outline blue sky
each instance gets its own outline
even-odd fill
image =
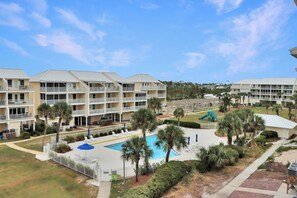
[[[78,0],[17,0],[13,1],[1,0],[0,5],[0,67],[22,68],[30,75],[49,69],[85,70],[102,71],[114,71],[126,77],[138,73],[148,73],[161,80],[168,80],[200,82],[231,82],[246,78],[277,77],[296,77],[297,60],[290,56],[288,50],[297,46],[297,9],[292,0],[169,0],[156,1],[150,0],[90,0],[86,1]]]

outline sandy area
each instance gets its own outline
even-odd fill
[[[290,163],[293,162],[297,161],[297,150],[290,150],[285,152],[284,152],[279,156],[275,158],[275,162],[279,162],[283,164],[287,164],[288,160]]]

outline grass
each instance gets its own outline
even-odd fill
[[[111,187],[110,198],[118,198],[123,196],[123,194],[127,192],[131,187],[131,181],[127,179],[124,183],[123,180],[112,181]]]
[[[0,143],[4,143],[16,141],[21,140],[21,138],[20,137],[16,137],[16,138],[8,140],[4,140],[2,139],[1,138]]]
[[[0,175],[1,173],[0,182],[0,197],[12,197],[16,198],[29,197],[40,197],[44,198],[51,197],[63,197],[67,198],[76,197],[96,197],[97,195],[98,188],[86,184],[87,177],[81,175],[54,163],[50,162],[41,162],[35,159],[35,156],[30,154],[14,150],[4,145],[0,147]]]
[[[42,152],[43,150],[42,146],[43,136],[39,136],[41,137],[36,139],[30,140],[29,140],[25,142],[16,143],[16,145],[20,146],[21,147],[29,149],[38,151]],[[46,136],[45,139],[45,143],[49,143],[51,138],[51,136]]]

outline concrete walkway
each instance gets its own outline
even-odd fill
[[[42,154],[42,152],[37,151],[28,149],[18,146],[15,144],[11,142],[7,143],[5,143],[3,144],[13,149],[28,153],[30,153],[34,155]]]
[[[97,196],[97,198],[108,198],[110,197],[111,183],[112,182],[101,182],[100,185],[99,192]]]
[[[239,190],[240,185],[247,179],[251,176],[250,175],[254,173],[258,168],[258,167],[266,161],[268,157],[270,157],[275,151],[283,142],[281,141],[277,141],[279,142],[274,143],[261,157],[256,160],[250,165],[242,172],[230,182],[219,191],[215,194],[210,197],[217,198],[229,197],[232,192],[238,189]]]

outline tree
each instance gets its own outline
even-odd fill
[[[252,95],[252,93],[250,92],[247,93],[248,101],[248,105],[250,102],[250,98]]]
[[[221,101],[222,99],[223,105],[226,111],[228,111],[228,109],[227,109],[229,105],[229,109],[230,108],[231,102],[232,100],[230,95],[226,93],[225,93],[222,98]]]
[[[277,115],[279,115],[279,110],[283,108],[280,106],[282,105],[277,104],[273,105],[273,106],[272,110],[276,112]]]
[[[52,118],[53,116],[52,109],[50,105],[46,103],[42,103],[44,104],[40,104],[37,109],[38,115],[38,117],[43,117],[44,119],[44,123],[45,127],[44,128],[43,141],[42,145],[44,146],[45,141],[45,137],[48,125],[48,118]]]
[[[187,147],[187,143],[185,137],[184,138],[184,133],[182,129],[174,125],[169,125],[164,129],[159,130],[157,135],[158,139],[158,141],[154,144],[159,148],[163,148],[164,152],[166,152],[166,156],[165,161],[168,163],[171,150],[174,147],[179,151],[183,148]]]
[[[264,101],[261,103],[265,106],[267,114],[268,114],[268,110],[271,105],[271,101]]]
[[[139,164],[141,157],[144,157],[145,153],[150,153],[152,156],[152,150],[146,147],[145,140],[144,138],[134,137],[132,138],[122,145],[122,157],[123,159],[129,161],[129,159],[132,163],[133,165],[135,162],[135,170],[136,178],[136,182],[138,182]]]
[[[246,134],[248,131],[249,133],[251,129],[250,125],[252,120],[254,120],[254,112],[252,110],[248,109],[242,109],[233,113],[236,113],[241,120],[242,122],[242,128],[244,135],[244,139],[246,138]]]
[[[59,118],[58,123],[58,127],[56,135],[56,142],[60,141],[59,140],[59,133],[61,128],[61,124],[63,120],[66,122],[68,122],[72,120],[72,106],[69,105],[65,102],[57,102],[53,107],[53,112],[54,116]]]
[[[251,128],[251,132],[253,133],[252,139],[254,139],[255,134],[256,134],[260,131],[266,130],[265,129],[265,122],[262,117],[255,115],[253,121],[252,119],[250,124]]]
[[[218,126],[218,130],[222,132],[227,134],[228,144],[231,145],[232,143],[232,138],[233,134],[236,134],[237,142],[238,144],[239,134],[242,129],[242,123],[239,117],[234,113],[228,113],[220,120]]]
[[[159,111],[162,107],[161,99],[159,98],[154,97],[149,99],[148,100],[148,108],[149,108],[154,111],[155,114],[157,109],[158,113]]]
[[[288,109],[288,116],[291,121],[292,118],[292,110],[294,107],[294,106],[293,102],[288,102],[287,101],[286,106]]]
[[[297,108],[297,94],[294,94],[291,98],[291,100],[293,100],[295,104],[295,116],[294,116],[296,120]]]
[[[180,119],[184,117],[185,113],[183,108],[181,107],[177,107],[174,112],[174,114],[173,112],[174,116],[178,119],[178,126],[180,126]]]
[[[146,132],[147,130],[152,131],[157,128],[156,115],[149,109],[141,109],[137,111],[132,115],[131,123],[133,127],[133,128],[137,128],[142,130],[143,137],[145,141],[145,145],[146,143]],[[147,176],[148,175],[149,169],[149,153],[145,153],[145,164],[147,172]]]
[[[281,92],[277,92],[277,95],[280,100],[281,100],[281,105],[283,101],[283,94],[285,93]]]

